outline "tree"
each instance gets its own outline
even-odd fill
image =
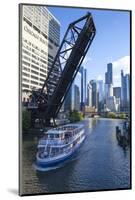
[[[116,118],[116,114],[113,112],[109,112],[107,115],[108,118]]]
[[[70,111],[69,115],[69,119],[71,122],[75,122],[80,121],[84,118],[83,117],[82,113],[79,112],[75,110],[71,111]]]
[[[120,113],[120,118],[122,119],[126,118],[126,114],[124,113]]]

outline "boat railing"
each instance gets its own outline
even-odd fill
[[[48,145],[46,144],[55,145],[61,145],[65,143],[63,142],[65,141],[61,140],[48,139],[46,140],[41,140],[39,141],[39,145]]]
[[[57,146],[62,145],[69,144],[70,143],[79,137],[80,133],[79,134],[75,133],[74,135],[70,136],[70,135],[66,138],[62,138],[64,139],[60,138],[55,139],[53,138],[49,138],[47,139],[43,138],[40,140],[39,141],[39,145],[49,145],[47,144],[52,145],[57,145],[55,146],[59,145]]]

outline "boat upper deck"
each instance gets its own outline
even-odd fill
[[[78,129],[83,128],[83,125],[79,124],[79,125],[74,124],[70,125],[71,124],[67,125],[66,125],[59,127],[51,129],[46,132],[48,135],[51,134],[62,134],[67,132],[71,132],[75,130],[80,130]]]
[[[84,126],[82,125],[78,125],[74,124],[72,125],[67,125],[59,127],[52,129],[51,129],[46,132],[45,133],[44,137],[39,140],[39,144],[38,148],[39,147],[42,145],[50,145],[57,146],[66,145],[68,144],[74,140],[78,138],[81,133],[81,132],[84,128]]]

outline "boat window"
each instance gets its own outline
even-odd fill
[[[55,135],[52,134],[48,135],[49,140],[50,139],[53,139],[55,137],[53,136]]]
[[[69,132],[65,134],[65,138],[66,138],[70,137],[71,133]]]
[[[55,134],[55,138],[59,138],[59,134]]]

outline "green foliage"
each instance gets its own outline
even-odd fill
[[[122,119],[125,119],[126,118],[126,114],[125,113],[121,113],[119,117]]]
[[[31,120],[30,112],[26,110],[23,110],[22,113],[22,127],[24,131],[28,130],[30,128],[30,124]]]
[[[69,119],[72,123],[73,122],[81,121],[83,118],[83,114],[75,110],[71,111],[70,110]]]
[[[109,112],[107,115],[108,118],[116,118],[116,114],[113,112]]]

